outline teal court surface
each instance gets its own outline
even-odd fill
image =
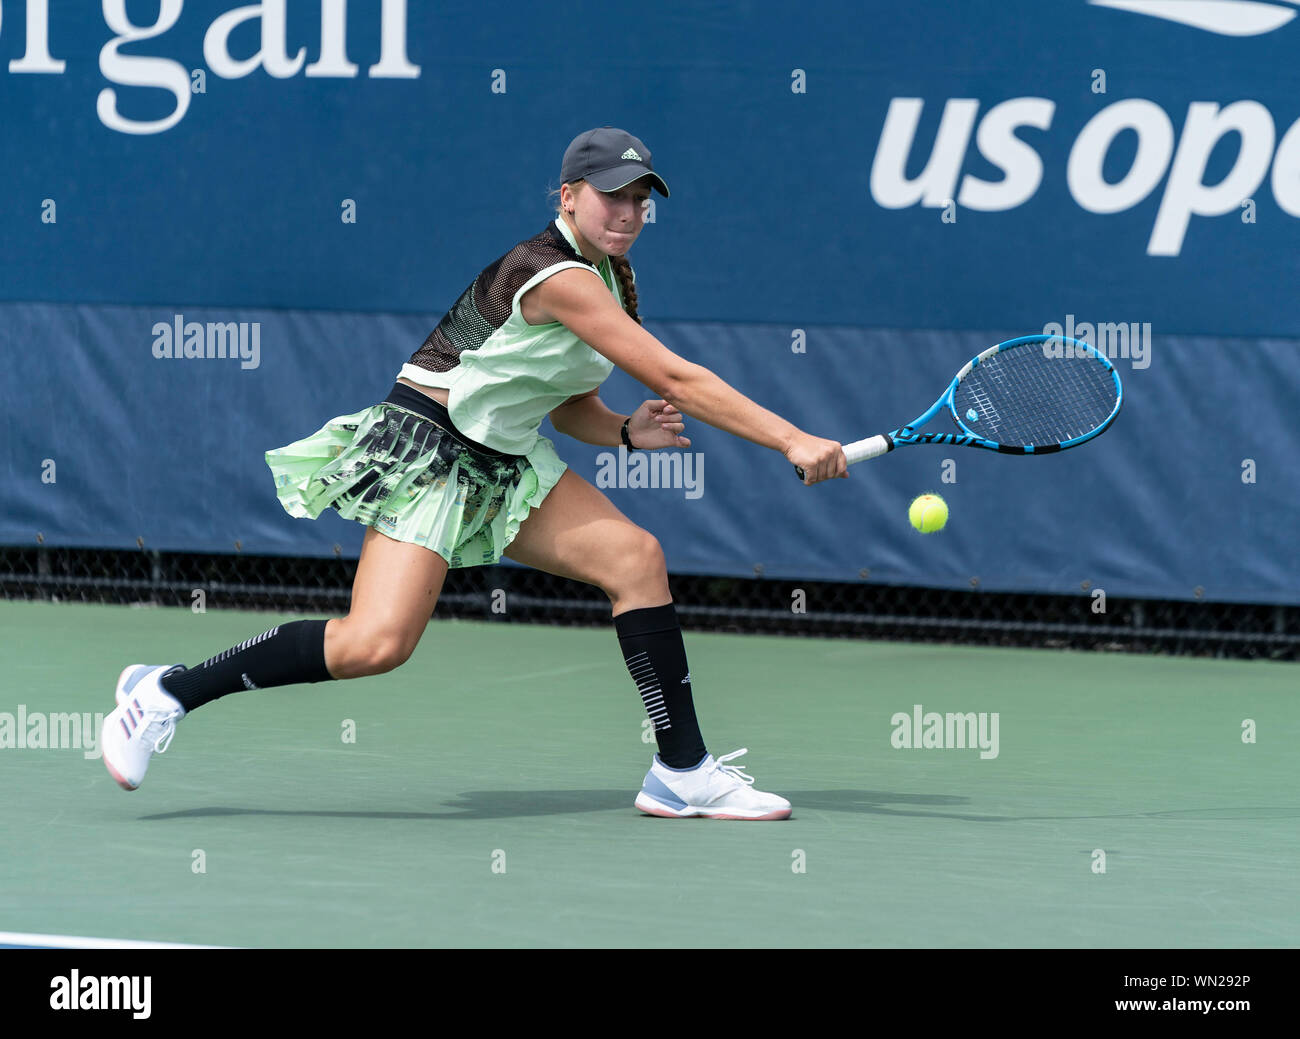
[[[115,785],[84,734],[74,747],[66,714],[107,714],[117,674],[127,663],[196,663],[294,615],[0,601],[0,777],[6,789],[0,882],[0,945],[25,935],[249,947],[603,946],[1096,947],[1293,947],[1300,944],[1300,701],[1294,664],[686,632],[698,715],[712,754],[750,748],[737,763],[795,806],[790,821],[755,823],[651,819],[632,806],[655,747],[643,741],[644,711],[609,630],[434,620],[409,663],[382,677],[234,694],[191,713],[135,793]],[[975,715],[984,746],[928,746],[907,728],[916,715]]]

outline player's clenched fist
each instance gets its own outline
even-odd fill
[[[784,452],[787,460],[804,472],[804,484],[809,485],[825,480],[838,477],[847,478],[847,461],[839,442],[798,433]]]

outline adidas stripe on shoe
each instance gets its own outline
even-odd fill
[[[115,693],[118,705],[104,720],[101,736],[102,758],[107,769],[117,783],[125,789],[134,791],[142,782],[153,754],[165,752],[174,735],[175,723],[186,714],[178,701],[162,688],[160,681],[165,674],[184,669],[182,665],[129,665],[119,676]]]

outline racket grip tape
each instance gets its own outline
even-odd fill
[[[894,449],[894,441],[888,436],[881,434],[843,446],[848,464],[852,465],[858,462],[875,458]]]
[[[842,446],[848,464],[852,464],[877,457],[891,451],[894,447],[893,441],[886,435],[881,434]],[[796,465],[795,470],[798,477],[802,482],[805,478],[805,474],[803,468]]]

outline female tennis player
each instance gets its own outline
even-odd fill
[[[787,799],[753,789],[754,780],[732,762],[744,749],[715,758],[707,750],[695,715],[688,664],[659,541],[626,518],[600,490],[565,466],[538,427],[548,414],[556,430],[589,444],[640,450],[688,447],[683,415],[776,450],[806,471],[806,484],[848,475],[841,444],[809,435],[746,398],[707,369],[676,356],[640,326],[634,276],[626,255],[642,229],[650,190],[670,195],[643,142],[618,128],[602,127],[577,136],[564,154],[555,220],[481,271],[410,359],[383,403],[332,420],[312,436],[266,454],[280,501],[291,516],[316,519],[326,507],[367,525],[348,612],[342,619],[294,621],[276,626],[197,665],[129,665],[117,680],[117,707],[105,720],[101,747],[108,772],[128,791],[140,786],[152,756],[169,747],[177,721],[204,704],[234,692],[387,673],[407,661],[428,624],[449,568],[496,564],[503,554],[525,565],[601,587],[611,600],[614,626],[627,667],[653,722],[658,748],[634,805],[651,816],[759,820],[785,819],[792,810]],[[607,409],[596,392],[616,365],[658,394],[627,417]]]

